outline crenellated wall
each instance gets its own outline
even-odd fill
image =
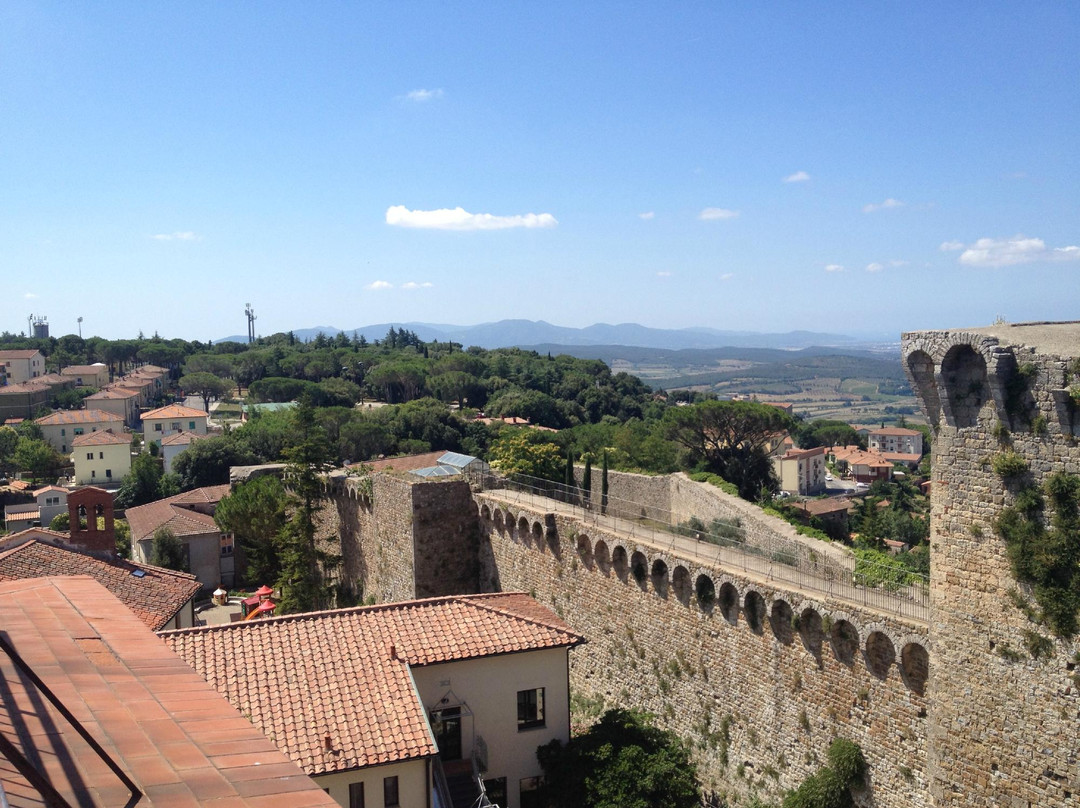
[[[1073,371],[1073,361],[1080,353],[1080,324],[1035,323],[953,331],[916,332],[903,335],[903,363],[934,429],[931,534],[931,637],[935,671],[929,682],[929,782],[935,806],[1043,806],[1076,804],[1080,786],[1077,734],[1080,700],[1073,674],[1077,641],[1053,640],[1051,654],[1036,660],[1026,647],[1033,635],[1051,636],[1047,629],[1029,620],[1014,603],[1014,592],[1029,598],[1030,592],[1014,579],[1002,539],[995,534],[994,519],[1015,496],[1016,486],[999,478],[993,470],[993,457],[1006,450],[1017,452],[1030,466],[1024,483],[1039,485],[1054,471],[1080,473],[1077,417],[1067,389],[1080,380]]]

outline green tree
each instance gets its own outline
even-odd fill
[[[233,533],[242,551],[246,564],[246,579],[251,582],[267,583],[279,581],[282,571],[279,548],[282,532],[287,522],[286,509],[288,496],[280,479],[272,475],[266,475],[244,482],[221,500],[214,514],[215,521],[223,531]]]
[[[23,437],[18,440],[12,457],[14,465],[18,468],[27,471],[36,479],[45,478],[55,476],[64,459],[44,440]]]
[[[155,501],[160,498],[160,486],[163,473],[161,462],[144,451],[133,461],[131,471],[124,479],[116,496],[116,506],[122,508],[129,508]]]
[[[172,461],[172,469],[178,477],[179,489],[185,491],[205,486],[225,484],[229,482],[229,470],[231,466],[250,465],[257,463],[259,459],[231,433],[221,436],[206,437],[193,442]]]
[[[281,571],[278,587],[283,592],[280,604],[282,614],[323,609],[331,605],[333,586],[328,582],[327,573],[340,562],[340,558],[321,546],[316,535],[315,513],[322,489],[321,474],[327,471],[330,451],[325,432],[316,422],[314,409],[305,397],[293,412],[300,441],[284,453],[288,463],[284,480],[293,493],[292,515],[282,530],[279,551]]]
[[[489,457],[492,466],[507,475],[526,475],[558,483],[563,470],[561,452],[557,445],[546,440],[535,430],[519,428],[507,428],[491,447]]]
[[[608,463],[608,451],[604,450],[602,456],[602,472],[601,495],[601,513],[605,515],[608,502],[609,483],[608,474],[609,470]]]
[[[691,760],[688,748],[674,733],[656,728],[645,713],[615,709],[605,713],[597,724],[564,745],[558,739],[538,748],[537,757],[545,773],[541,799],[553,808],[696,808],[700,802],[695,763]]]
[[[693,405],[669,409],[663,418],[668,438],[684,448],[691,463],[720,476],[736,485],[742,498],[753,501],[760,497],[762,490],[775,491],[778,485],[766,449],[769,439],[792,426],[792,419],[778,408],[754,402],[740,401],[706,401]]]
[[[183,572],[187,571],[185,560],[184,546],[180,539],[167,527],[160,527],[154,533],[152,538],[150,563],[156,566]]]
[[[583,504],[588,508],[591,504],[592,474],[592,458],[589,454],[586,458],[582,481],[583,495],[582,493]]]
[[[203,399],[205,411],[209,412],[210,400],[224,397],[231,389],[231,384],[211,372],[196,372],[182,376],[179,381],[179,385],[185,393],[198,395]]]
[[[19,440],[19,435],[14,428],[6,426],[0,426],[0,475],[4,474],[12,468],[14,463],[14,453]]]

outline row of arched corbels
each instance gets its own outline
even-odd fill
[[[728,575],[690,566],[678,559],[667,558],[664,553],[613,539],[577,534],[574,538],[576,555],[586,568],[635,586],[666,600],[674,600],[688,608],[695,608],[707,616],[719,616],[734,628],[742,621],[751,632],[761,635],[768,629],[779,643],[790,646],[797,638],[821,665],[826,644],[837,661],[850,668],[860,653],[869,673],[884,681],[895,664],[908,688],[921,695],[927,681],[929,660],[924,638],[916,634],[898,635],[882,623],[865,624],[846,612],[831,610],[824,614],[819,603],[805,599],[788,601],[774,593],[763,592]],[[560,539],[554,517],[547,513],[540,519],[536,514],[480,503],[479,514],[482,526],[538,551],[561,557]]]
[[[1012,349],[999,346],[997,338],[963,331],[956,332],[916,334],[905,337],[903,348],[904,369],[933,427],[938,427],[943,417],[946,424],[958,428],[975,426],[983,406],[990,401],[997,419],[1014,431],[1028,427],[1035,413],[1035,402],[1029,391],[1019,391],[1016,386],[1019,364]],[[1067,432],[1072,430],[1073,412],[1065,390],[1054,391],[1056,420]],[[1054,380],[1044,380],[1053,389]],[[1014,399],[1010,402],[1010,387]]]

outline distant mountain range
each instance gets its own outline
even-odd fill
[[[408,329],[425,341],[449,341],[489,349],[504,347],[545,348],[575,346],[610,346],[615,345],[672,350],[732,347],[748,348],[799,349],[814,346],[853,346],[855,339],[845,335],[805,331],[794,331],[783,333],[763,333],[744,331],[727,331],[701,327],[678,329],[652,328],[633,323],[615,325],[600,323],[583,328],[561,327],[542,321],[518,320],[502,320],[497,322],[468,326],[411,322],[373,324],[351,329],[322,326],[293,330],[295,338],[305,341],[313,339],[320,333],[332,338],[342,331],[351,336],[354,332],[370,341],[383,339],[391,327]],[[214,342],[246,342],[246,336],[233,335]]]

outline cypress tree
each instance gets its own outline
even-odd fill
[[[583,484],[582,482],[584,504],[588,507],[591,499],[591,478],[592,460],[591,455],[586,457],[586,461],[583,476]]]
[[[606,450],[602,453],[602,474],[601,497],[601,513],[606,515],[606,510],[608,498],[608,454]]]
[[[572,449],[568,447],[567,452],[565,469],[564,482],[567,488],[567,496],[573,487],[575,483],[574,474],[574,462]]]

